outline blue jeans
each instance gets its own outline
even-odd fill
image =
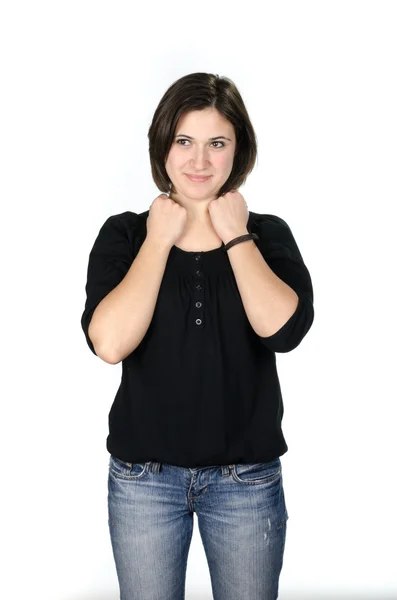
[[[280,458],[264,463],[187,468],[156,462],[127,464],[110,454],[108,482],[108,521],[112,547],[120,590],[120,600],[184,600],[187,559],[193,531],[193,514],[197,514],[199,530],[208,563],[214,600],[274,600],[278,598],[278,583],[283,561],[288,515],[285,502]]]

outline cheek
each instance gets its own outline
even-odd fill
[[[174,169],[179,167],[184,164],[185,160],[184,156],[179,155],[181,154],[172,150],[171,150],[167,158],[166,164],[167,168],[169,168]]]
[[[222,171],[230,171],[232,167],[233,163],[233,156],[228,155],[224,154],[224,155],[217,157],[216,163],[215,161],[214,164],[216,168]]]

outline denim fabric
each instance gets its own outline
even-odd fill
[[[284,496],[281,460],[277,458],[269,462],[193,468],[187,468],[156,462],[128,463],[110,455],[108,481],[108,522],[113,553],[120,589],[120,600],[184,600],[187,560],[193,529],[193,514],[197,515],[199,531],[208,563],[214,600],[274,600],[278,598],[279,579],[283,561],[288,515]]]

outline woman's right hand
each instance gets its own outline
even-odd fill
[[[187,219],[187,210],[183,207],[163,193],[154,199],[150,207],[146,225],[147,229],[147,238],[163,242],[171,248],[184,230]]]

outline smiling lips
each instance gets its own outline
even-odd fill
[[[198,176],[187,174],[186,174],[189,179],[194,182],[203,182],[208,180],[211,176],[207,176],[203,177],[204,176]]]

